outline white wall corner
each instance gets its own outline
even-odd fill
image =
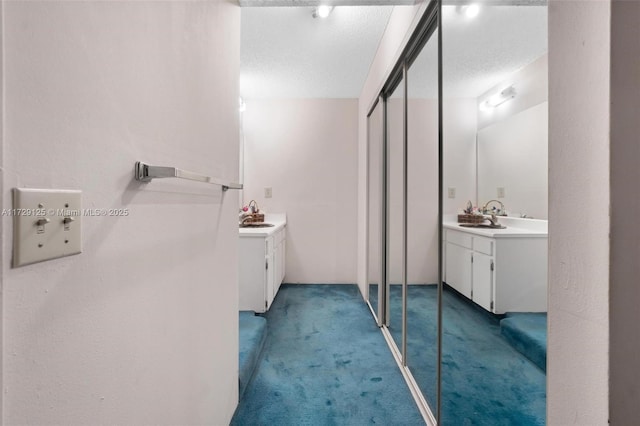
[[[610,225],[609,210],[610,188],[609,134],[610,130],[610,63],[611,1],[570,1],[554,0],[549,2],[549,289],[547,375],[547,423],[551,425],[602,425],[608,423],[609,301],[609,239]]]

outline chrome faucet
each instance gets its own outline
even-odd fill
[[[483,215],[488,213],[487,208],[488,207],[490,203],[494,202],[500,204],[500,208],[498,211],[498,215],[502,215],[506,216],[506,211],[504,205],[501,201],[497,200],[490,200],[482,207],[482,211]],[[493,213],[492,216],[496,216]]]

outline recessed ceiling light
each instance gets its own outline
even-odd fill
[[[312,16],[315,18],[327,18],[330,14],[333,8],[332,6],[325,5],[321,5],[314,9]]]
[[[466,5],[465,14],[468,18],[473,18],[477,16],[480,10],[480,6],[477,4],[471,4],[467,6]]]
[[[459,14],[463,15],[468,18],[471,19],[475,17],[479,14],[480,9],[480,5],[476,3],[470,3],[472,4],[462,5],[457,7],[456,9]]]

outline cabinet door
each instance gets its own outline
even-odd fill
[[[280,234],[278,233],[275,237],[275,243],[273,261],[274,272],[273,274],[274,278],[272,299],[274,299],[278,291],[281,282],[280,278],[281,270],[281,263],[280,259],[281,253],[281,249]]]
[[[265,256],[265,293],[266,309],[268,310],[270,307],[274,297],[275,268],[274,257],[274,240],[273,236],[266,239],[265,242],[266,255]]]
[[[493,312],[493,261],[493,257],[481,253],[475,252],[473,256],[472,278],[473,292],[472,300],[487,310]]]
[[[278,277],[278,282],[277,286],[279,290],[279,288],[281,283],[283,282],[285,273],[285,267],[286,245],[286,241],[283,237],[283,239],[280,244],[279,251],[279,264],[280,268],[279,269],[280,273]]]
[[[239,259],[238,263],[239,271],[239,310],[250,310],[261,313],[266,311],[266,277],[265,238],[247,237],[241,237],[238,245],[239,251]]]
[[[445,271],[446,275],[446,283],[466,297],[471,299],[471,250],[451,243],[447,242],[446,247]]]

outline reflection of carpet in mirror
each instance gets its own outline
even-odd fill
[[[490,314],[445,286],[443,307],[442,425],[544,425],[546,406],[546,375],[541,369],[511,346],[501,335],[499,321],[501,317]],[[428,402],[435,406],[436,386],[436,324],[437,287],[433,285],[409,285],[408,289],[407,314],[407,363]],[[389,328],[395,341],[401,343],[401,286],[392,284],[390,296],[391,323],[399,326]]]

